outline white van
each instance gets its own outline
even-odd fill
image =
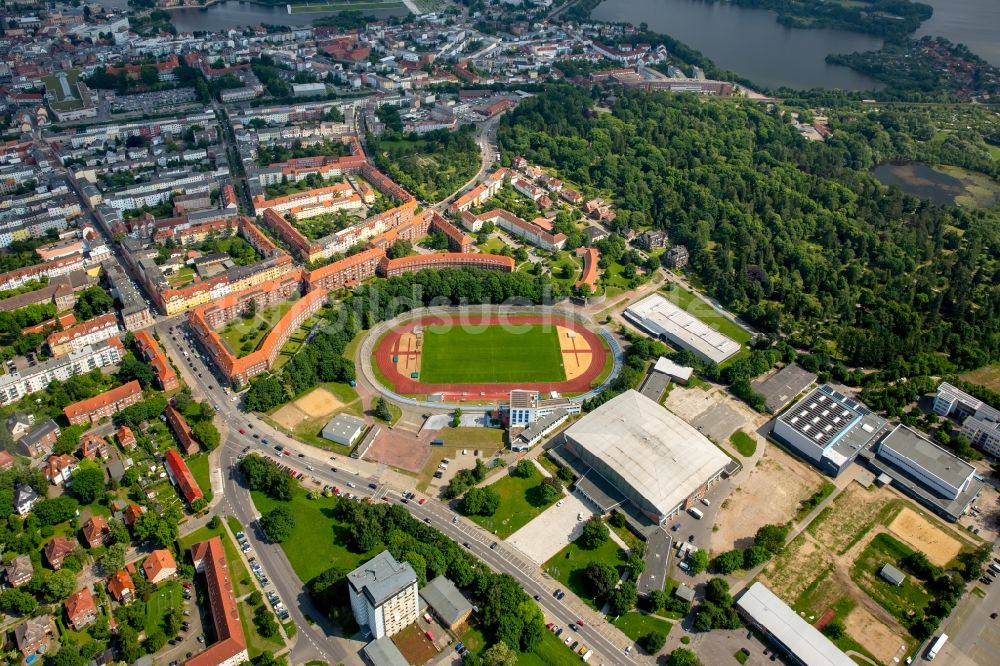
[[[697,519],[701,519],[704,515],[702,511],[694,507],[688,508],[688,513]]]
[[[706,506],[711,506],[711,501],[707,498],[701,498],[701,503]]]

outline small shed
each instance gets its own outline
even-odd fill
[[[695,595],[694,589],[682,583],[675,588],[673,594],[678,598],[689,603],[693,602]]]
[[[366,425],[362,419],[346,414],[339,414],[331,419],[322,430],[322,436],[326,439],[345,446],[351,446],[356,439],[360,436]]]
[[[906,581],[906,575],[892,565],[890,564],[885,564],[879,572],[881,577],[892,585],[900,586]]]

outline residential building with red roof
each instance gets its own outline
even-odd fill
[[[83,524],[80,529],[81,535],[88,548],[94,548],[105,544],[110,535],[110,529],[106,519],[100,515],[94,515]]]
[[[597,248],[591,247],[586,248],[578,248],[577,254],[583,258],[584,267],[581,279],[576,282],[576,287],[588,286],[591,292],[596,291],[598,275],[598,267],[600,254]]]
[[[116,314],[111,312],[60,331],[53,332],[46,338],[46,342],[53,356],[62,356],[81,349],[85,347],[118,335],[120,331]]]
[[[177,439],[181,448],[186,455],[191,455],[200,451],[200,446],[193,436],[189,425],[183,416],[172,404],[168,404],[165,410],[165,415],[167,423]]]
[[[136,404],[142,400],[142,391],[138,380],[132,380],[125,385],[109,390],[94,397],[71,404],[64,408],[64,413],[71,426],[86,423],[93,424],[105,417],[109,417],[130,406]]]
[[[477,233],[484,223],[488,221],[529,243],[550,251],[560,250],[564,247],[567,240],[566,234],[558,233],[553,234],[532,223],[525,220],[503,209],[499,208],[476,215],[468,211],[462,213],[461,218],[463,226],[470,231]]]
[[[137,440],[132,430],[127,426],[123,424],[116,432],[116,437],[118,442],[121,447],[127,450],[134,449],[137,445]]]
[[[162,390],[167,391],[173,390],[179,387],[179,381],[176,372],[169,362],[161,347],[149,332],[144,329],[135,333],[135,342],[143,357],[151,366],[156,374],[157,382]]]
[[[231,576],[221,539],[217,535],[207,541],[196,544],[191,550],[192,558],[196,571],[204,574],[210,610],[217,640],[202,652],[184,662],[184,666],[233,666],[249,661],[247,646],[233,589]]]
[[[108,582],[107,587],[109,593],[114,600],[124,604],[129,602],[135,597],[135,586],[127,571],[121,570],[111,576]]]
[[[65,558],[79,546],[78,542],[74,539],[69,539],[61,537],[55,537],[44,545],[43,552],[47,561],[52,569],[57,571],[61,569]]]
[[[122,519],[126,526],[132,527],[138,519],[145,511],[145,508],[131,502],[122,512]]]
[[[184,460],[176,449],[169,449],[166,454],[165,461],[166,470],[171,480],[177,487],[182,496],[189,505],[198,499],[203,498],[203,494],[197,484]]]
[[[43,467],[43,473],[52,485],[59,485],[67,481],[78,466],[79,462],[76,458],[65,454],[50,455]]]
[[[84,458],[88,458],[94,460],[107,460],[110,456],[109,446],[106,440],[102,437],[92,434],[85,434],[81,439],[81,453]]]
[[[153,584],[157,584],[176,575],[177,566],[173,556],[168,549],[159,549],[153,551],[144,561],[142,565],[142,569],[148,581]]]
[[[96,621],[98,613],[96,604],[90,589],[86,587],[71,595],[64,603],[67,619],[71,627],[77,632]]]
[[[460,268],[474,268],[507,272],[513,272],[515,265],[514,259],[510,257],[481,253],[429,253],[389,260],[386,256],[380,263],[379,273],[387,278],[427,269]]]

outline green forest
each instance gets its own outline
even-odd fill
[[[780,113],[745,101],[700,99],[693,96],[658,93],[626,93],[618,98],[610,113],[597,113],[592,96],[599,92],[559,86],[525,101],[505,119],[498,134],[504,153],[558,169],[561,175],[589,189],[613,193],[619,229],[662,228],[691,251],[691,277],[763,332],[807,350],[828,354],[854,365],[876,367],[922,361],[942,371],[983,366],[1000,355],[1000,289],[997,273],[1000,211],[996,208],[977,211],[932,205],[878,184],[868,171],[886,160],[916,160],[960,166],[996,176],[999,170],[982,138],[996,131],[996,119],[977,109],[842,109],[829,118],[834,135],[826,142],[806,142]]]
[[[367,141],[377,167],[421,200],[435,202],[445,198],[463,185],[476,174],[480,166],[480,154],[473,125],[465,125],[453,132],[443,129],[420,135],[413,133],[403,136],[397,115],[395,119],[384,120],[387,129],[378,137],[368,134]],[[387,105],[380,108],[395,111],[394,107]]]

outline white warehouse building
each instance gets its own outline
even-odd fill
[[[660,340],[692,352],[704,360],[719,364],[740,351],[741,344],[712,328],[696,317],[685,311],[661,295],[653,294],[627,308],[623,316],[631,323],[650,335]]]
[[[693,505],[720,478],[732,460],[696,429],[662,406],[635,390],[630,390],[613,398],[583,417],[563,432],[565,449],[591,469],[576,486],[586,494],[587,478],[594,473],[613,487],[627,501],[652,521],[660,523]],[[590,498],[596,503],[601,504],[597,498]]]

